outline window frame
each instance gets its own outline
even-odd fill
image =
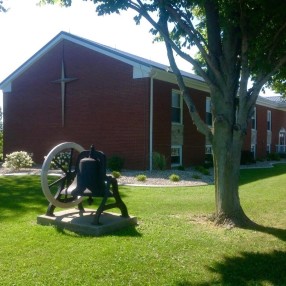
[[[271,110],[267,110],[267,131],[272,131],[272,115]]]
[[[257,116],[256,107],[254,107],[253,114],[251,118],[251,129],[253,130],[257,130]]]
[[[208,155],[212,155],[212,145],[210,144],[206,144],[205,147],[205,154]]]
[[[171,145],[171,157],[170,155],[171,161],[171,167],[182,166],[182,145]],[[172,163],[172,157],[175,157],[173,156],[172,155],[172,149],[179,149],[179,163]]]
[[[253,154],[253,158],[256,159],[256,152],[257,152],[256,148],[257,148],[256,144],[251,144],[250,150]]]
[[[267,154],[270,154],[271,152],[271,144],[267,144],[266,151]]]
[[[211,98],[210,97],[206,97],[206,105],[205,109],[206,107],[205,113],[206,111],[206,116],[205,121],[208,126],[212,126],[212,123],[213,121],[211,108],[212,108],[211,102]],[[210,119],[210,122],[208,122],[209,120],[207,119]]]
[[[171,120],[172,124],[177,124],[182,125],[183,123],[183,99],[179,90],[172,90],[171,97],[171,108],[172,112],[171,113]],[[179,110],[180,113],[180,117],[179,121],[173,121],[173,110],[175,109]],[[175,106],[173,106],[173,94],[175,94],[179,96],[179,107]]]

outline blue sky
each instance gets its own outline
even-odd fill
[[[163,43],[152,43],[153,36],[149,32],[151,26],[144,20],[141,25],[136,25],[134,21],[132,12],[125,12],[120,15],[97,16],[94,5],[92,1],[73,0],[73,5],[69,8],[62,8],[58,6],[49,5],[42,7],[35,6],[38,0],[5,0],[4,5],[10,10],[6,13],[0,13],[1,40],[0,49],[0,83],[10,74],[56,35],[61,31],[65,31],[136,55],[162,63],[168,64],[165,48]],[[179,67],[191,72],[191,66],[185,66],[182,61]],[[2,101],[2,96],[0,99],[0,106]]]

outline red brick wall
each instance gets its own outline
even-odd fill
[[[149,79],[132,79],[133,71],[131,67],[121,62],[90,50],[65,41],[64,46],[60,44],[52,49],[12,83],[12,92],[4,95],[4,150],[5,154],[15,151],[24,150],[34,154],[34,160],[38,163],[43,162],[43,156],[47,154],[51,148],[61,142],[68,141],[76,142],[88,149],[90,144],[94,144],[96,148],[105,152],[108,157],[115,154],[125,158],[125,168],[137,168],[144,169],[148,167],[149,126]],[[62,58],[64,53],[66,77],[77,77],[76,81],[71,82],[66,85],[65,126],[61,127],[61,85],[51,82],[60,78]]]
[[[270,109],[268,110],[272,110],[272,152],[274,152],[276,151],[275,146],[279,144],[279,132],[281,128],[284,128],[286,131],[286,115],[285,111]]]
[[[276,152],[276,146],[279,142],[279,132],[281,128],[286,128],[286,112],[272,108],[259,105],[256,105],[257,125],[257,135],[256,158],[265,158],[267,154],[266,152],[267,148],[267,110],[271,111],[272,120],[272,133],[271,152]],[[247,135],[244,144],[244,150],[250,150],[251,142],[251,124],[249,124]]]
[[[265,158],[267,154],[266,149],[267,151],[267,110],[269,110],[269,109],[263,106],[256,105],[256,116],[257,124],[256,122],[257,128],[257,137],[256,156],[258,158]]]
[[[184,159],[184,166],[189,167],[187,166],[194,165],[200,165],[204,162],[205,156],[205,136],[198,132],[196,127],[193,123],[186,104],[184,104],[184,134],[184,145],[183,149]],[[208,94],[204,92],[192,89],[189,89],[197,109],[199,112],[202,119],[205,119],[205,115],[206,97]]]
[[[158,152],[165,155],[168,161],[170,167],[171,142],[171,95],[172,89],[176,85],[169,84],[158,80],[154,80],[153,111],[153,151]]]
[[[177,86],[173,84],[168,84],[162,81],[154,80],[154,121],[153,150],[165,155],[168,160],[169,166],[170,168],[171,140],[171,99],[172,89],[178,90]],[[184,134],[183,149],[183,166],[188,167],[191,165],[202,164],[204,160],[205,144],[205,138],[197,130],[190,117],[186,104],[184,102],[183,115]],[[205,101],[206,93],[191,89],[190,91],[193,97],[193,99],[198,109],[201,110],[201,114],[202,118],[205,118]]]

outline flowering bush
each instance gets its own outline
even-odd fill
[[[57,169],[59,168],[58,165],[53,161],[56,161],[63,169],[67,170],[69,165],[70,157],[70,153],[68,152],[64,152],[57,154],[53,160],[52,160],[51,164],[51,168],[53,169]]]
[[[34,163],[31,156],[33,156],[24,151],[17,151],[6,155],[5,161],[3,165],[4,168],[8,168],[16,170],[22,168],[24,168],[31,167]]]

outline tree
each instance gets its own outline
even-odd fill
[[[3,1],[1,0],[0,1],[0,13],[3,12],[7,12],[7,11],[3,5]]]
[[[164,41],[172,70],[176,76],[181,93],[188,107],[190,115],[198,130],[208,138],[212,145],[215,177],[216,211],[216,223],[226,223],[238,226],[245,226],[252,223],[241,208],[238,189],[241,152],[249,121],[252,116],[257,98],[262,88],[267,85],[274,87],[281,91],[285,86],[286,64],[286,2],[282,0],[223,0],[156,0],[152,1],[142,0],[110,0],[106,1],[98,0],[93,0],[98,15],[111,14],[130,9],[138,12],[134,19],[138,25],[143,17],[154,27],[151,31],[157,39]],[[208,127],[199,115],[175,61],[174,52],[190,63],[196,72],[204,79],[210,90],[213,120],[212,127]],[[191,55],[190,49],[195,46],[199,52],[198,58]],[[59,1],[66,6],[71,5],[71,0]],[[42,3],[51,3],[56,1],[50,0],[41,0]]]

